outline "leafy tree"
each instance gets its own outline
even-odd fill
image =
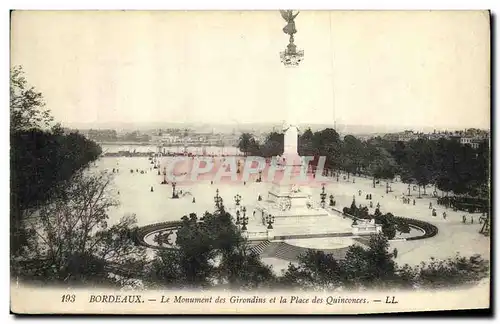
[[[451,286],[458,286],[466,284],[477,284],[479,281],[488,276],[489,270],[489,263],[479,255],[474,255],[468,258],[457,255],[453,258],[449,258],[445,260],[436,260],[432,258],[430,262],[426,263],[424,262],[416,269],[417,273],[415,281],[417,286],[424,288],[430,288],[434,289],[439,288],[443,288],[447,289]]]
[[[389,251],[389,245],[386,235],[371,235],[369,243],[369,248],[367,251],[366,256],[368,263],[368,279],[371,283],[372,287],[386,288],[391,287],[396,276],[396,265],[393,259],[393,255]]]
[[[330,291],[341,286],[343,273],[337,260],[330,254],[326,254],[321,251],[309,250],[303,255],[299,256],[298,266],[291,264],[280,279],[279,283],[288,289],[291,287],[309,290],[324,291]]]
[[[27,247],[21,254],[22,259],[40,265],[32,268],[18,267],[19,275],[29,278],[42,278],[47,281],[61,282],[79,284],[85,284],[99,279],[101,283],[107,281],[112,282],[108,275],[112,268],[120,268],[126,264],[128,268],[135,266],[139,272],[145,261],[145,250],[140,246],[135,245],[132,233],[136,223],[135,215],[124,216],[117,224],[111,226],[107,224],[109,208],[117,205],[110,191],[110,178],[101,174],[91,174],[79,172],[67,182],[69,182],[62,193],[34,211],[32,216],[24,220],[23,224],[29,233]]]
[[[21,224],[25,215],[31,213],[31,209],[36,208],[62,192],[67,181],[76,172],[87,166],[101,154],[101,148],[78,133],[64,134],[62,127],[58,124],[48,127],[52,122],[52,118],[44,103],[42,95],[32,87],[28,85],[21,67],[15,67],[11,70],[10,101],[10,116],[11,120],[10,139],[11,144],[10,157],[10,180],[11,252],[14,256],[19,253],[22,246],[26,244],[26,234]]]
[[[81,135],[76,133],[61,135],[59,130],[55,128],[55,133],[35,129],[14,132],[11,137],[10,163],[11,167],[10,172],[11,176],[10,180],[11,188],[10,192],[11,204],[11,250],[14,255],[25,242],[25,236],[21,224],[26,215],[32,212],[31,209],[37,208],[63,192],[73,174],[87,166],[101,154],[101,148]]]
[[[325,167],[333,169],[339,169],[341,165],[339,157],[341,150],[341,142],[339,134],[335,130],[331,128],[327,128],[325,129],[314,133],[312,139],[313,152],[320,156],[324,156],[326,159],[325,163]]]
[[[299,138],[298,147],[299,154],[302,156],[313,156],[317,154],[316,148],[314,145],[313,138],[314,134],[309,127]]]
[[[231,220],[231,216],[223,210],[219,210],[215,214],[205,213],[202,221],[197,218],[195,214],[183,217],[183,222],[177,233],[176,243],[180,249],[167,252],[158,253],[156,258],[149,267],[150,278],[158,285],[181,287],[185,288],[221,286],[226,286],[232,289],[248,289],[269,285],[273,282],[274,276],[270,268],[262,263],[258,257],[249,251],[247,244],[237,228]],[[169,270],[164,270],[165,266]]]
[[[381,215],[375,218],[375,222],[382,225],[382,232],[388,239],[392,239],[395,237],[397,229],[396,221],[394,217],[391,213],[388,213],[384,215]]]
[[[342,146],[342,158],[343,168],[347,173],[349,179],[349,174],[353,174],[359,172],[359,171],[363,158],[362,152],[364,151],[364,147],[360,140],[351,135],[346,135],[344,139]]]
[[[52,116],[50,114],[50,110],[46,109],[42,94],[33,87],[29,85],[24,75],[25,74],[21,66],[16,66],[11,69],[10,76],[10,126],[11,132],[16,132],[21,130],[25,130],[33,128],[41,128],[48,127],[53,120]]]
[[[283,153],[283,149],[281,148],[280,147],[279,143],[275,142],[265,142],[261,147],[261,153],[263,157],[269,158],[275,156],[281,155]]]
[[[419,139],[419,140],[411,142],[412,150],[411,161],[409,165],[414,179],[419,187],[419,198],[420,196],[420,187],[423,187],[425,193],[426,186],[430,184],[433,180],[434,176],[433,161],[433,157],[432,148],[428,140]]]
[[[258,144],[255,139],[253,135],[249,133],[242,133],[239,138],[238,147],[243,154],[246,156],[249,154],[255,154],[258,150]]]
[[[379,161],[374,164],[373,164],[371,169],[371,173],[373,177],[373,185],[374,189],[375,187],[376,180],[383,179],[392,179],[394,178],[396,169],[394,165],[391,164],[387,161]]]

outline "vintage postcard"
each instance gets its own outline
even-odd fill
[[[11,312],[19,314],[359,314],[475,309],[490,310],[491,255],[490,58],[490,13],[486,11],[314,11],[288,10],[268,11],[11,11],[10,121],[10,232]]]

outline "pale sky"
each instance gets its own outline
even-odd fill
[[[42,92],[56,120],[66,123],[121,122],[195,122],[212,123],[277,122],[286,119],[309,123],[334,123],[381,126],[416,126],[460,128],[467,127],[490,128],[490,69],[489,18],[487,12],[450,12],[302,11],[297,18],[295,44],[306,52],[304,60],[296,69],[284,68],[278,55],[288,43],[287,35],[282,32],[285,22],[278,11],[215,12],[117,11],[17,12],[12,14],[11,45],[11,65],[23,65],[29,82]]]

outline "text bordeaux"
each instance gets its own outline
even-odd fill
[[[89,303],[144,303],[144,301],[140,295],[90,295],[89,299]]]

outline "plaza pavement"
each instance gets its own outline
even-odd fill
[[[310,190],[314,201],[320,203],[321,183],[324,182],[327,195],[333,194],[336,201],[336,208],[340,210],[344,207],[349,207],[354,195],[356,199],[356,204],[369,205],[369,201],[365,200],[366,193],[371,193],[374,207],[369,209],[372,214],[376,205],[380,202],[382,213],[390,212],[394,215],[422,220],[430,223],[438,227],[439,233],[434,237],[422,240],[408,241],[390,241],[391,250],[396,247],[398,251],[397,262],[401,264],[407,263],[414,266],[433,257],[439,259],[451,257],[457,253],[468,256],[478,253],[489,260],[490,246],[490,239],[479,233],[482,226],[479,222],[479,214],[470,214],[459,211],[455,212],[437,204],[437,199],[427,196],[417,199],[418,191],[411,191],[412,196],[416,201],[416,205],[402,203],[401,194],[407,194],[409,186],[398,182],[392,183],[393,192],[386,194],[385,182],[381,181],[374,189],[372,179],[354,177],[356,183],[352,183],[353,176],[347,181],[341,176],[338,183],[335,178],[316,183]],[[139,157],[127,158],[104,157],[97,161],[95,169],[102,170],[107,169],[109,174],[113,168],[119,168],[119,173],[114,173],[113,190],[120,202],[120,206],[110,211],[110,225],[126,214],[136,214],[139,227],[160,222],[178,220],[183,216],[193,212],[201,217],[205,211],[213,212],[215,208],[214,198],[217,188],[225,206],[230,210],[235,204],[234,197],[237,193],[242,196],[241,205],[248,206],[249,227],[258,226],[258,219],[253,219],[253,208],[260,193],[265,198],[270,187],[270,183],[249,181],[245,185],[241,182],[210,183],[208,178],[195,183],[178,185],[177,190],[187,194],[179,199],[171,199],[172,191],[171,185],[161,185],[164,176],[159,176],[148,159]],[[331,248],[340,243],[332,239],[317,238],[319,239],[303,239],[299,245],[303,246]],[[276,271],[287,267],[288,262],[272,258],[263,258],[265,262],[272,265]],[[436,209],[437,216],[433,217],[429,208],[430,201]],[[464,213],[467,217],[467,224],[461,223]],[[167,158],[163,158],[161,168],[165,166]],[[441,216],[444,210],[447,214],[446,220]],[[474,217],[474,224],[470,224],[471,216]],[[427,193],[432,193],[433,189],[428,187]],[[358,194],[358,189],[362,191],[361,197]],[[152,185],[155,192],[149,191]],[[196,203],[191,202],[194,196]],[[145,173],[139,174],[142,169]],[[130,169],[135,170],[131,174]]]

